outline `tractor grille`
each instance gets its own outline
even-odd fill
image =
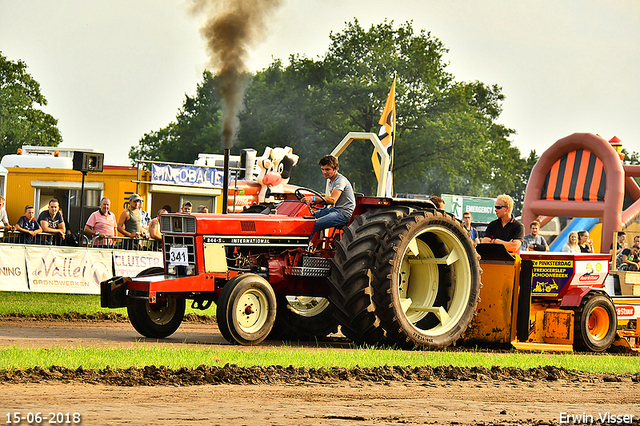
[[[256,226],[254,221],[240,221],[241,227],[241,231],[244,232],[255,232],[256,230]]]
[[[319,257],[304,256],[302,266],[294,267],[291,268],[291,275],[297,276],[316,277],[327,277],[330,273],[330,262],[328,259]]]
[[[187,275],[193,275],[187,272],[189,270],[195,272],[196,268],[196,257],[194,240],[194,236],[178,235],[164,235],[163,238],[164,243],[163,246],[163,251],[165,268],[169,267],[171,263],[171,248],[187,248],[187,261],[188,265],[176,265],[175,267],[176,275],[182,276]]]
[[[195,234],[196,230],[196,218],[192,216],[178,215],[165,214],[165,215],[160,216],[160,229],[162,233],[180,233]]]

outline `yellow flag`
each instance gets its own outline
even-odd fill
[[[393,140],[395,136],[396,113],[395,110],[395,87],[396,79],[395,77],[381,117],[379,123],[381,126],[379,133],[379,138],[382,144],[385,148],[390,157],[389,176],[388,175],[386,195],[390,197],[392,195],[392,179],[393,157]],[[379,179],[380,159],[375,149],[374,150],[371,159],[376,178]]]

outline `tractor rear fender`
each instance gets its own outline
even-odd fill
[[[584,296],[591,291],[592,291],[592,287],[577,287],[573,288],[566,293],[562,299],[560,307],[564,308],[569,307],[578,307],[581,303]]]

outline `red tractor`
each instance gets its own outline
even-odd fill
[[[339,324],[343,334],[359,343],[387,343],[407,347],[445,347],[456,341],[466,329],[474,315],[481,285],[478,258],[471,241],[459,222],[449,213],[437,209],[428,201],[395,199],[380,196],[386,185],[388,155],[374,134],[349,133],[332,154],[338,157],[354,139],[370,139],[383,160],[377,197],[358,196],[356,209],[349,224],[341,229],[331,229],[309,242],[314,223],[314,211],[322,206],[310,206],[300,200],[306,194],[322,195],[310,189],[298,188],[294,194],[280,194],[280,203],[259,213],[209,214],[167,214],[160,217],[163,240],[164,268],[151,268],[135,278],[115,277],[100,284],[102,307],[127,307],[129,318],[135,329],[145,337],[160,338],[173,334],[182,322],[186,301],[191,299],[192,307],[206,309],[214,302],[217,306],[216,316],[220,331],[229,342],[247,345],[256,344],[267,338],[294,340],[321,337],[336,331]]]
[[[182,323],[187,299],[192,307],[204,310],[216,303],[218,328],[229,342],[251,346],[267,339],[300,340],[326,336],[341,327],[341,333],[358,343],[389,344],[407,348],[435,348],[448,346],[459,340],[472,343],[509,345],[528,350],[605,350],[616,340],[616,310],[603,288],[609,267],[606,255],[567,255],[561,253],[512,255],[500,244],[479,244],[476,249],[457,218],[426,201],[382,197],[386,182],[389,156],[373,133],[349,133],[332,153],[338,157],[354,139],[370,139],[382,159],[377,196],[358,196],[350,223],[341,229],[331,229],[309,241],[315,221],[313,212],[322,206],[308,205],[300,200],[309,193],[322,200],[322,194],[300,187],[293,193],[275,195],[282,201],[273,207],[259,208],[257,213],[209,214],[166,214],[159,219],[163,238],[164,268],[151,268],[135,278],[115,277],[100,284],[102,307],[127,307],[129,318],[135,329],[145,337],[160,338],[173,334]],[[480,302],[480,265],[484,285]]]

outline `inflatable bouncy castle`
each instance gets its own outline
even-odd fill
[[[640,166],[623,164],[623,157],[620,153],[621,147],[620,140],[615,137],[608,142],[599,135],[588,133],[575,133],[557,141],[544,152],[532,170],[526,191],[523,208],[522,221],[526,228],[532,220],[558,216],[589,218],[597,218],[601,224],[600,245],[600,252],[608,253],[613,240],[613,232],[622,230],[640,214],[640,188],[633,178],[640,177]],[[628,208],[623,210],[625,193],[633,202]]]

